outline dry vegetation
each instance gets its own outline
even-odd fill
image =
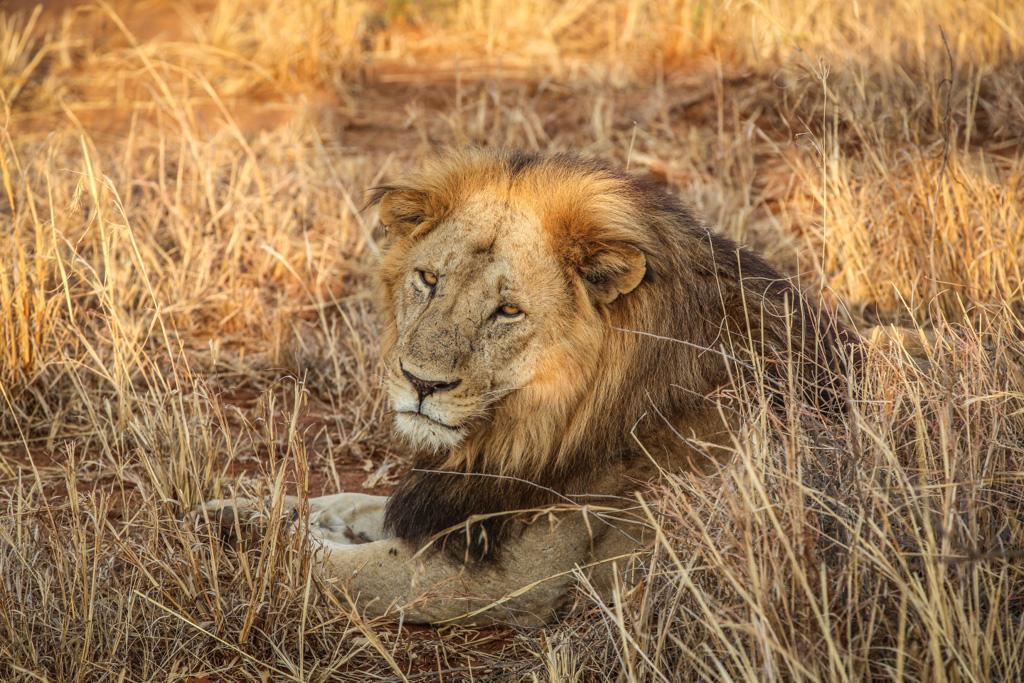
[[[1014,0],[852,1],[528,0],[147,2],[7,4],[0,11],[0,671],[3,680],[218,679],[483,680],[1021,680],[1024,665],[1024,5]],[[794,411],[782,420],[750,392],[750,427],[736,438],[736,460],[715,476],[666,478],[643,498],[658,540],[645,560],[647,579],[607,607],[581,591],[575,613],[544,631],[417,629],[361,620],[338,592],[310,573],[309,556],[296,541],[268,538],[262,551],[235,555],[181,524],[183,512],[202,499],[233,490],[323,492],[342,489],[385,491],[406,462],[388,436],[388,415],[378,387],[369,277],[377,247],[372,216],[361,213],[365,188],[406,168],[438,146],[467,144],[581,151],[656,176],[727,233],[756,247],[864,329],[883,322],[912,328],[894,343],[875,343],[846,422],[823,426]]]

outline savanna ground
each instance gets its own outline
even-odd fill
[[[7,2],[0,11],[0,675],[5,680],[797,680],[1020,680],[1024,669],[1024,4],[1012,0],[709,1],[691,0],[435,0],[430,2],[212,1],[206,2]],[[816,422],[793,407],[783,418],[747,386],[750,426],[736,438],[734,461],[712,477],[666,477],[642,497],[658,540],[645,557],[646,578],[608,606],[582,591],[566,620],[539,631],[414,628],[359,618],[340,589],[312,575],[309,555],[298,540],[273,536],[249,554],[221,548],[180,520],[195,503],[234,491],[317,494],[345,489],[385,492],[408,464],[390,433],[379,382],[370,283],[379,237],[364,192],[442,146],[471,144],[586,153],[652,176],[692,204],[721,231],[756,248],[863,331],[889,322],[911,330],[889,342],[875,340],[842,424]]]

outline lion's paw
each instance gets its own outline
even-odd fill
[[[201,504],[193,509],[190,516],[195,531],[206,531],[215,536],[224,544],[234,544],[259,538],[268,530],[270,521],[267,508],[259,502],[246,499],[216,499]],[[281,528],[287,528],[297,520],[297,509],[286,509],[282,515]]]

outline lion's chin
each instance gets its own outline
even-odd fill
[[[414,447],[435,451],[448,450],[458,445],[465,438],[465,428],[443,424],[420,413],[412,412],[397,412],[395,419],[395,425],[398,433]]]

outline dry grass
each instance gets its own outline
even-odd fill
[[[7,680],[205,679],[684,680],[850,679],[1017,680],[1024,674],[1024,6],[1011,0],[882,2],[637,0],[366,2],[55,3],[41,11],[24,2],[0,10],[0,172],[0,676]],[[261,552],[239,555],[211,546],[178,521],[194,503],[233,490],[386,490],[405,460],[391,445],[378,381],[368,275],[376,250],[372,217],[359,213],[365,190],[444,143],[581,150],[664,180],[724,231],[760,249],[862,325],[896,321],[931,339],[922,366],[900,344],[874,344],[858,397],[843,425],[821,425],[795,412],[782,420],[751,394],[749,428],[737,436],[735,461],[713,478],[668,478],[643,498],[659,539],[645,563],[648,578],[608,607],[581,593],[575,614],[540,632],[413,629],[363,621],[312,570],[299,542],[269,535]]]

